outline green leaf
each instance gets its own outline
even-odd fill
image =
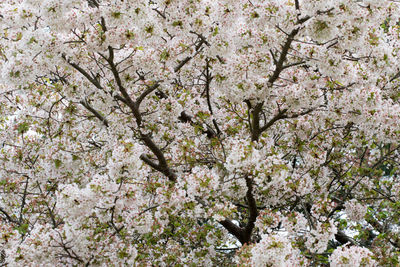
[[[59,168],[61,166],[62,162],[61,160],[57,159],[54,160],[55,166],[57,168]]]
[[[21,225],[16,228],[16,229],[21,235],[25,235],[27,233],[29,225],[27,224],[21,224]]]
[[[29,129],[29,123],[25,122],[20,124],[19,123],[17,130],[19,131],[17,132],[21,134],[26,133]]]
[[[113,18],[118,19],[120,18],[122,13],[120,12],[113,12],[111,15]]]

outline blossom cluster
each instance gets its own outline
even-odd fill
[[[2,0],[0,4],[0,255],[0,264],[47,266],[231,266],[237,264],[256,266],[313,266],[329,264],[333,266],[395,266],[399,261],[400,244],[398,231],[400,199],[399,161],[400,157],[400,68],[400,2],[391,0],[220,0],[123,0]]]

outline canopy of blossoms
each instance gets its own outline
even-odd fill
[[[0,8],[0,263],[16,266],[314,266],[393,266],[399,265],[400,242],[400,179],[399,175],[400,149],[400,2],[393,0],[38,0],[1,0]]]

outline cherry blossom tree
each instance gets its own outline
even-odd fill
[[[399,155],[400,85],[399,51],[400,45],[399,1],[381,0],[223,0],[219,1],[203,0],[3,0],[0,4],[0,240],[1,260],[9,266],[31,265],[36,266],[234,266],[394,266],[399,264],[400,240],[400,198]]]

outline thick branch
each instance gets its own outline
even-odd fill
[[[265,130],[269,129],[272,125],[279,120],[289,118],[287,119],[295,118],[308,114],[315,110],[315,108],[311,108],[301,112],[290,115],[287,115],[287,113],[288,109],[285,109],[281,110],[266,124],[260,128],[259,123],[259,112],[256,113],[258,114],[253,114],[252,142],[253,141],[257,141],[259,137]],[[254,121],[254,117],[258,120],[258,124],[257,121]],[[258,110],[254,110],[253,113],[257,111]],[[257,104],[261,106],[261,103]]]
[[[301,28],[295,28],[288,36],[280,54],[280,56],[277,62],[276,61],[275,69],[273,75],[269,78],[268,83],[272,85],[279,77],[280,74],[283,69],[283,65],[287,57],[288,52],[290,48],[292,41],[293,43],[294,38],[298,33],[300,29]]]
[[[246,195],[249,208],[248,210],[249,212],[249,216],[248,221],[244,229],[245,237],[245,243],[247,243],[250,241],[251,237],[252,230],[254,229],[255,224],[258,214],[258,212],[255,199],[253,193],[253,181],[248,177],[246,177],[246,184],[248,189]]]
[[[148,134],[145,134],[141,133],[141,139],[145,144],[153,153],[157,158],[158,162],[158,164],[152,161],[145,155],[141,155],[141,157],[140,157],[145,163],[149,165],[153,168],[167,176],[168,178],[171,182],[175,182],[177,178],[177,177],[173,170],[169,168],[168,164],[165,158],[163,153],[152,140]]]
[[[192,59],[192,56],[188,56],[180,62],[174,69],[174,72],[178,72],[182,67]]]
[[[219,222],[224,228],[228,230],[228,232],[234,236],[243,244],[249,243],[251,240],[251,235],[254,228],[255,224],[258,214],[258,212],[255,199],[253,195],[253,182],[249,177],[245,177],[246,183],[248,189],[246,195],[247,200],[248,204],[248,209],[249,215],[247,224],[243,228],[236,225],[231,221],[227,219]]]
[[[97,118],[107,127],[109,126],[108,120],[104,118],[101,114],[92,107],[90,106],[86,100],[81,100],[80,103],[81,104]]]
[[[114,50],[110,45],[108,48],[109,53],[108,57],[100,54],[108,63],[119,90],[122,95],[115,95],[115,98],[123,102],[129,107],[135,118],[139,128],[141,125],[142,117],[139,111],[139,106],[146,96],[158,88],[159,84],[158,82],[148,88],[138,97],[137,102],[134,102],[123,85],[116,65],[114,61]],[[141,138],[147,147],[152,151],[159,161],[158,164],[153,162],[144,155],[140,158],[147,164],[167,176],[170,181],[176,181],[176,175],[169,167],[162,152],[155,144],[149,136],[141,133]],[[78,71],[94,85],[99,89],[103,89],[98,80],[87,72],[77,64],[74,63],[67,60],[65,55],[62,57],[74,68]],[[87,109],[98,118],[108,127],[108,121],[98,112],[85,102],[81,101],[80,103]],[[105,28],[105,23],[102,19],[102,26]]]
[[[206,81],[205,87],[207,103],[211,116],[213,113],[211,102],[210,91],[210,86],[211,82],[213,79],[213,77],[210,71],[210,68],[209,61],[207,58],[206,65],[205,75]],[[213,117],[213,124],[218,134],[222,133],[221,132],[221,130],[220,130],[216,120]]]
[[[286,111],[287,113],[287,109],[282,109],[284,110],[279,111],[271,120],[260,129],[260,134],[264,131],[271,127],[275,122],[281,119],[287,118]]]
[[[271,85],[278,79],[281,72],[285,69],[284,65],[283,65],[287,58],[288,53],[295,36],[299,33],[300,28],[295,28],[288,36],[284,45],[281,52],[278,60],[274,59],[275,65],[275,69],[272,75],[268,80],[268,84]],[[270,125],[265,125],[262,130],[260,127],[260,115],[264,103],[260,101],[255,107],[252,112],[252,121],[251,125],[252,131],[252,135],[251,137],[252,141],[258,141],[259,137],[261,133],[272,125],[276,120],[280,119],[280,116],[283,116],[283,113],[279,115],[277,119],[270,121],[273,123]]]
[[[262,110],[263,104],[263,102],[259,103],[253,108],[252,115],[251,130],[252,128],[251,136],[251,140],[254,141],[258,141],[259,137],[261,133],[260,128],[260,114]]]
[[[0,211],[3,215],[4,213],[4,215],[9,222],[18,224],[18,222],[11,217],[5,210],[0,207]]]
[[[139,110],[139,106],[145,97],[153,91],[156,90],[159,85],[159,82],[150,87],[138,97],[137,102],[134,102],[123,85],[116,65],[114,62],[114,49],[110,46],[108,47],[109,53],[109,58],[103,56],[107,61],[113,74],[115,80],[124,100],[124,104],[125,102],[131,110],[136,120],[137,124],[139,128],[141,127],[142,117]],[[149,134],[145,134],[140,131],[141,139],[147,147],[151,150],[153,154],[157,157],[158,163],[152,162],[147,156],[143,155],[140,158],[147,164],[156,170],[167,176],[170,181],[175,182],[177,177],[173,170],[169,168],[168,164],[161,149],[154,143]]]
[[[103,88],[100,83],[96,78],[91,75],[81,67],[78,64],[74,63],[67,59],[65,55],[63,53],[62,58],[65,60],[75,69],[79,72],[86,78],[95,86],[99,89],[103,89]]]
[[[159,82],[156,82],[156,83],[151,86],[150,86],[137,98],[136,103],[137,107],[139,108],[139,107],[141,103],[144,99],[144,98],[155,90],[160,86]]]
[[[151,160],[147,155],[143,154],[140,157],[140,159],[150,166],[151,167],[155,169],[158,169],[159,168],[158,164]]]
[[[97,0],[86,0],[88,1],[88,5],[93,8],[99,8],[99,4]]]
[[[126,89],[123,85],[118,71],[116,66],[114,62],[114,50],[110,45],[108,48],[109,53],[109,57],[108,58],[103,56],[107,61],[110,67],[112,73],[117,84],[118,88],[122,95],[125,100],[125,102],[131,110],[134,115],[135,118],[138,126],[140,127],[142,120],[142,118],[137,106],[137,105],[132,99],[129,95]]]
[[[356,246],[358,245],[355,240],[348,236],[343,232],[339,230],[335,235],[335,239],[342,244],[351,243],[352,245],[356,245]]]
[[[219,222],[227,231],[238,239],[241,243],[241,244],[245,244],[247,239],[244,235],[243,229],[235,224],[231,221],[227,219],[224,220]]]
[[[297,0],[295,0],[295,6],[296,10],[300,10],[300,8],[299,1]]]
[[[393,82],[395,79],[400,78],[400,71],[396,73],[389,81],[389,82]]]

